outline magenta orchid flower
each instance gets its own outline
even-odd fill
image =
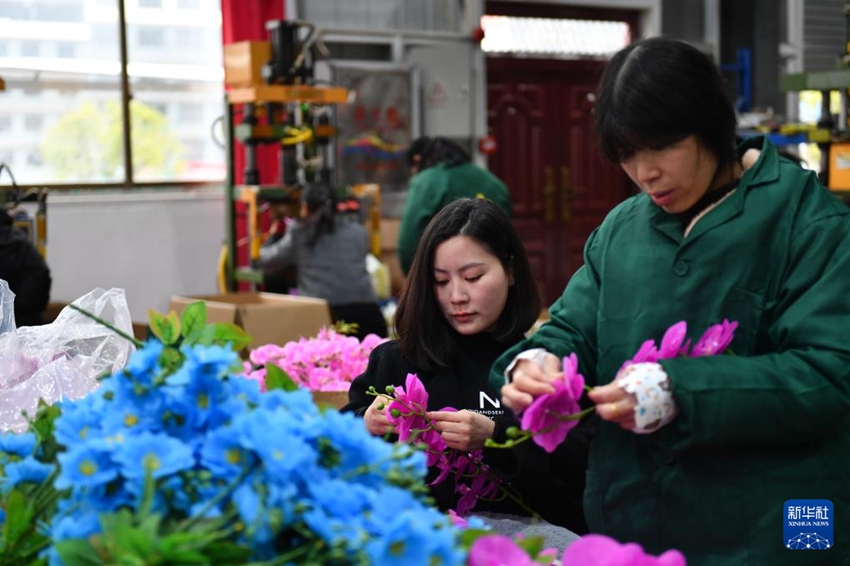
[[[468,566],[502,566],[506,565],[517,566],[531,566],[535,563],[525,550],[520,547],[511,539],[502,535],[486,535],[477,539],[470,548],[468,558]]]
[[[726,350],[733,339],[735,331],[739,325],[737,321],[730,322],[725,318],[722,323],[713,325],[708,328],[693,348],[690,354],[691,357],[695,357],[710,356],[719,354]]]
[[[579,400],[583,393],[585,381],[583,376],[578,371],[578,361],[574,353],[563,360],[563,377],[552,382],[555,392],[537,397],[530,406],[526,408],[521,417],[521,428],[532,433],[533,441],[550,453],[554,451],[557,446],[563,442],[570,430],[578,424],[578,420],[560,420],[558,416],[566,416],[580,412]]]
[[[388,421],[395,425],[401,442],[406,442],[415,431],[423,431],[429,428],[425,415],[428,399],[428,394],[422,383],[415,374],[407,374],[405,387],[396,387],[393,400],[386,409]],[[391,415],[396,410],[400,413],[398,417]]]
[[[671,359],[679,356],[687,334],[687,325],[685,321],[681,321],[668,328],[663,337],[658,355],[659,359]]]
[[[584,536],[570,545],[565,551],[562,557],[562,564],[567,565],[598,566],[686,566],[686,561],[683,555],[677,550],[668,550],[658,557],[645,553],[641,546],[635,543],[621,544],[615,540],[602,535],[591,534]]]

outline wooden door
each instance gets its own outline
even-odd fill
[[[630,183],[620,169],[603,161],[598,153],[594,139],[592,112],[594,94],[603,63],[595,61],[538,60],[501,58],[489,58],[488,63],[488,132],[496,138],[498,150],[489,157],[489,168],[509,186],[513,202],[513,221],[525,244],[537,279],[546,301],[551,303],[560,295],[572,274],[582,265],[582,250],[588,236],[610,210],[630,193]]]

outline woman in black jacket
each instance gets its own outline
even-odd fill
[[[449,447],[466,452],[482,449],[487,438],[503,441],[507,427],[517,425],[515,418],[502,407],[498,393],[488,386],[487,378],[492,364],[505,350],[523,338],[540,313],[541,300],[522,244],[507,215],[497,205],[485,199],[460,199],[446,206],[431,220],[420,242],[396,312],[395,322],[398,339],[381,345],[372,352],[367,370],[352,383],[347,409],[363,416],[370,433],[381,436],[394,430],[383,409],[386,400],[367,394],[370,386],[383,393],[387,385],[403,386],[408,373],[417,374],[428,394],[428,416]],[[510,498],[479,500],[474,510],[527,515],[530,508],[550,522],[580,533],[586,532],[581,504],[591,423],[586,423],[573,430],[565,447],[557,452],[558,463],[531,441],[510,449],[484,448],[484,461],[523,502],[521,506]],[[455,509],[460,496],[451,478],[431,488],[433,496],[441,509]],[[458,412],[440,411],[446,407],[454,407]],[[549,472],[553,465],[558,472],[557,478]],[[431,469],[429,479],[435,478],[438,470]],[[561,465],[572,471],[564,474]]]

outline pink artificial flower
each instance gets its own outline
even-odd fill
[[[573,354],[563,360],[563,377],[552,382],[556,392],[539,396],[523,413],[521,419],[521,428],[532,433],[533,441],[550,453],[554,451],[557,446],[563,442],[570,430],[578,424],[578,420],[559,420],[558,416],[565,416],[574,414],[580,411],[579,400],[582,395],[585,383],[584,378],[578,371],[577,355]]]
[[[659,359],[669,359],[678,357],[687,334],[687,325],[685,321],[681,321],[668,328],[663,337],[658,355]]]
[[[452,525],[459,527],[461,529],[467,529],[469,526],[467,519],[458,515],[455,511],[450,509],[448,512],[448,516],[450,521]]]
[[[687,566],[684,556],[678,550],[668,550],[658,557],[645,553],[641,546],[635,543],[621,544],[615,540],[604,535],[590,534],[582,537],[570,545],[565,551],[562,557],[562,564],[567,565],[596,566]]]
[[[511,539],[502,535],[486,535],[477,539],[470,548],[468,558],[468,566],[531,566],[535,563],[525,550],[520,547]],[[583,564],[578,562],[575,564]]]
[[[395,398],[386,409],[388,419],[396,428],[401,442],[406,442],[415,431],[423,431],[428,428],[428,423],[424,415],[427,408],[428,394],[422,383],[415,374],[408,374],[406,378],[406,384],[404,388],[400,387],[395,387]],[[394,410],[400,411],[400,417],[395,417],[390,413]]]
[[[738,326],[738,321],[729,322],[726,318],[722,323],[713,325],[708,328],[693,348],[690,354],[691,357],[711,356],[720,354],[726,350],[733,339],[735,331]]]

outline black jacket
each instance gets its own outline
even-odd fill
[[[49,301],[51,282],[50,272],[43,258],[24,232],[13,225],[13,219],[6,213],[0,210],[0,278],[8,282],[10,288],[15,294],[15,318],[17,327],[43,324],[42,315]]]
[[[446,407],[471,410],[485,414],[496,422],[494,438],[503,442],[506,428],[518,424],[511,411],[501,407],[499,393],[490,389],[487,380],[492,363],[509,346],[480,335],[473,337],[457,337],[458,345],[451,368],[433,372],[420,372],[405,359],[397,342],[384,343],[373,350],[366,371],[354,380],[349,392],[349,404],[342,409],[362,416],[375,398],[365,393],[371,385],[381,393],[387,385],[404,385],[408,373],[416,373],[429,393],[428,410],[439,410]],[[501,478],[516,490],[525,504],[551,523],[563,526],[579,534],[587,532],[582,510],[582,500],[589,443],[594,423],[587,419],[572,431],[567,441],[551,456],[531,441],[527,441],[512,449],[485,449],[484,460]],[[430,490],[437,504],[443,510],[454,509],[460,496],[454,492],[454,480],[450,478]],[[491,511],[524,515],[529,513],[511,500],[489,501],[481,499],[477,503],[473,511]],[[436,476],[437,470],[429,470],[429,481]]]

